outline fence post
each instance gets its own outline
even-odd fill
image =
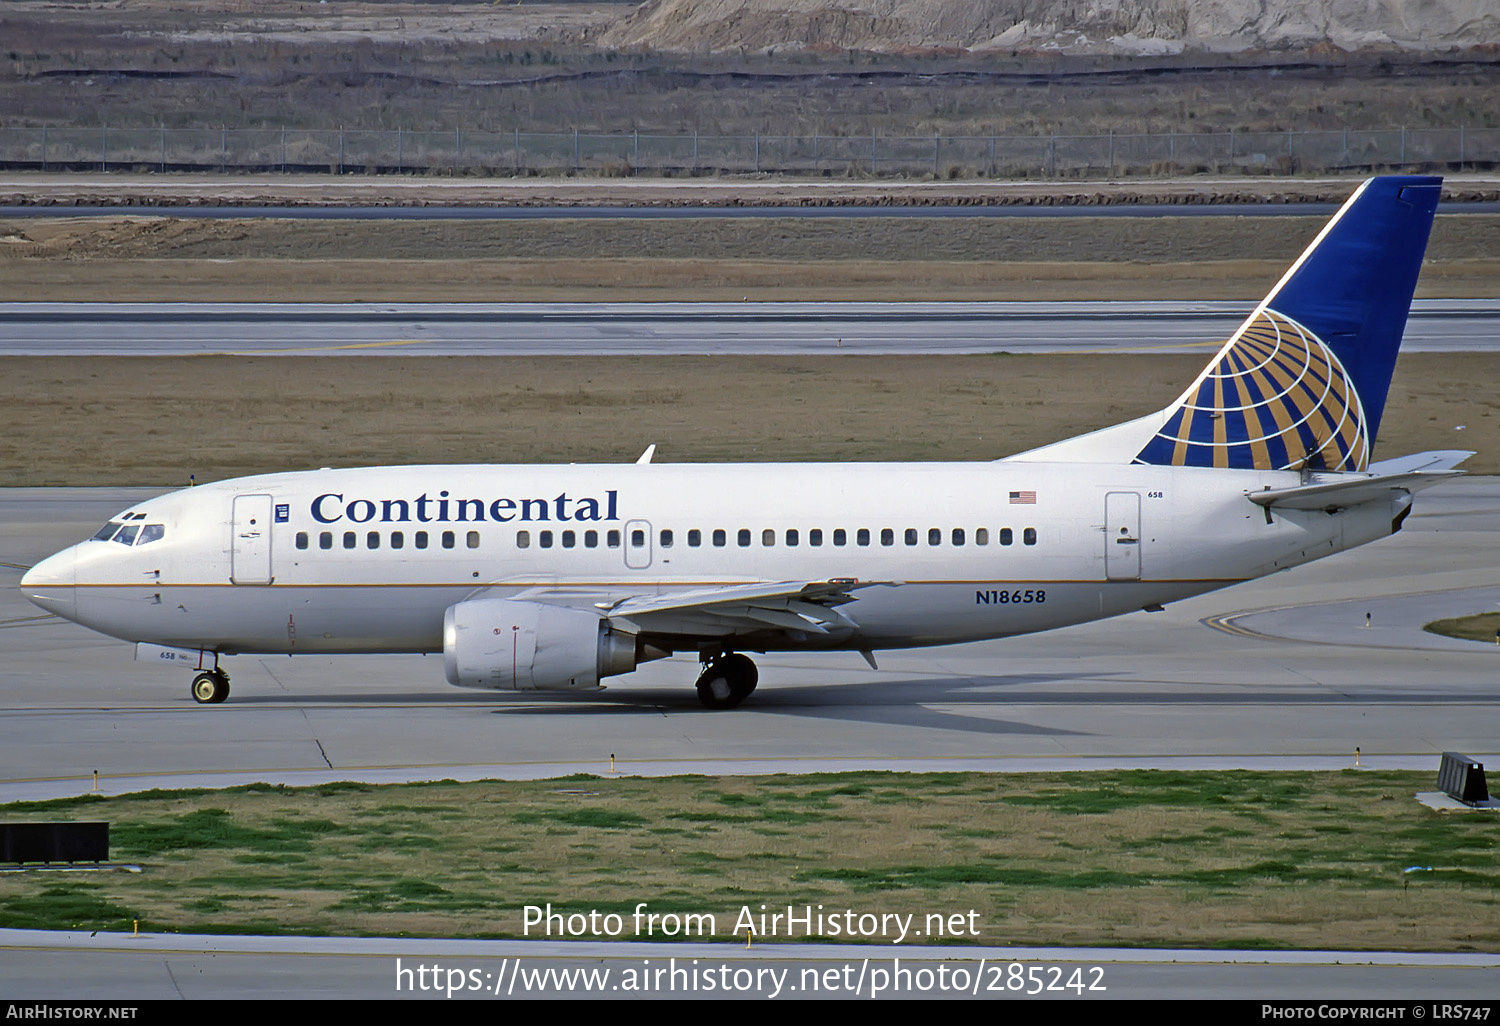
[[[1056,135],[1049,135],[1048,160],[1048,171],[1049,177],[1056,178]]]
[[[1232,127],[1229,132],[1229,161],[1232,165],[1235,155],[1235,131]]]
[[[455,154],[453,171],[456,173],[461,166],[461,129],[456,127],[455,130]]]
[[[1109,155],[1107,175],[1112,178],[1114,174],[1114,147],[1113,130],[1109,130]]]
[[[281,169],[282,173],[286,174],[286,130],[284,124],[280,131]]]
[[[633,134],[632,175],[638,174],[639,165],[639,138],[638,129],[634,129]]]
[[[514,141],[515,171],[518,176],[521,174],[521,153],[519,137],[519,128],[515,128]]]
[[[1459,151],[1458,170],[1462,172],[1465,156],[1465,126],[1461,125],[1459,132]],[[44,131],[44,154],[45,152],[45,129]]]
[[[936,133],[933,138],[934,147],[933,164],[933,172],[934,178],[939,177],[939,152],[940,138]]]
[[[227,126],[221,125],[221,173],[225,172],[227,164]]]
[[[1340,166],[1343,167],[1348,165],[1349,158],[1348,143],[1348,131],[1347,128],[1343,130],[1342,135]]]
[[[695,127],[693,138],[693,151],[691,172],[695,174],[698,167],[699,155],[698,131]]]
[[[101,172],[107,171],[107,126],[101,126]]]
[[[1400,165],[1404,168],[1406,161],[1406,126],[1403,125],[1401,131]]]
[[[344,126],[341,125],[339,133],[339,159],[338,166],[339,174],[342,175],[344,171],[345,149],[345,139]]]
[[[397,163],[398,175],[403,171],[403,147],[402,128],[398,125],[397,134]]]
[[[758,130],[755,130],[754,137],[754,169],[757,174],[760,172],[760,147]]]
[[[47,134],[47,127],[45,124],[42,128],[42,169],[45,173],[47,169],[47,147],[48,143]]]
[[[579,130],[575,127],[573,135],[573,170],[578,171],[581,167],[580,149],[579,138]]]
[[[877,163],[878,159],[877,148],[877,131],[872,127],[871,142],[871,168],[872,176],[877,175]]]
[[[819,168],[818,145],[818,134],[816,128],[813,137],[813,168],[815,175]]]
[[[165,173],[166,144],[164,122],[159,126],[160,136],[160,169],[161,173]]]

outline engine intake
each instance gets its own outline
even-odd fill
[[[612,629],[607,619],[589,611],[509,599],[473,599],[453,605],[445,613],[443,630],[445,671],[449,684],[462,687],[501,690],[584,689],[597,687],[600,678],[633,671],[638,661],[669,653],[652,650],[639,658],[636,635]]]

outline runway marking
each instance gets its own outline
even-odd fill
[[[419,340],[399,340],[326,346],[230,351],[195,354],[209,356],[222,356],[281,355],[279,354],[373,349],[431,344],[434,340],[423,339]]]

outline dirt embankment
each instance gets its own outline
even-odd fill
[[[602,45],[671,51],[736,53],[805,48],[877,52],[930,51],[1014,51],[1020,49],[1075,53],[1136,55],[1326,48],[1353,50],[1372,48],[1430,51],[1479,46],[1500,40],[1500,12],[1490,0],[1386,0],[1376,3],[1318,0],[1268,4],[1260,0],[1119,0],[1107,4],[1059,0],[651,0],[598,37]]]

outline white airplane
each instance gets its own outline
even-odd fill
[[[197,660],[191,695],[201,703],[224,702],[230,685],[218,657],[241,653],[442,653],[451,685],[494,690],[597,689],[600,679],[677,652],[697,652],[703,667],[696,686],[704,706],[733,708],[754,691],[758,670],[745,651],[859,651],[874,667],[874,651],[1000,638],[1144,610],[1328,556],[1398,531],[1418,489],[1446,478],[1469,452],[1434,453],[1369,464],[1442,180],[1407,176],[1366,180],[1176,402],[1153,415],[991,463],[653,465],[650,449],[633,465],[375,467],[260,475],[177,491],[130,507],[88,539],[33,566],[20,587],[37,606],[164,658]]]

